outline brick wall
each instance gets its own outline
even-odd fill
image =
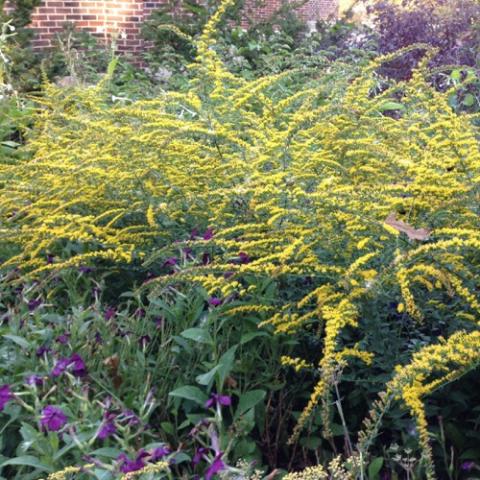
[[[295,0],[295,4],[303,3],[298,10],[298,14],[304,21],[308,22],[320,20],[325,20],[337,16],[338,12],[338,0],[303,0]],[[245,16],[247,21],[252,17],[255,19],[267,19],[279,9],[282,5],[282,0],[246,0],[245,11]]]
[[[112,35],[118,36],[117,43],[119,52],[127,52],[136,53],[145,49],[146,45],[140,34],[142,24],[154,10],[164,3],[163,0],[60,0],[43,0],[33,13],[31,26],[36,32],[34,43],[34,48],[47,48],[51,46],[55,34],[61,31],[66,22],[74,23],[78,28],[86,30],[101,40],[110,40]],[[299,10],[301,16],[308,21],[327,17],[336,13],[337,5],[337,0],[309,0]],[[258,19],[267,18],[280,7],[282,0],[246,0],[245,16],[247,20],[253,16]],[[10,7],[7,0],[6,7],[7,13]]]

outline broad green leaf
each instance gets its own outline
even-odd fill
[[[235,345],[222,355],[219,361],[219,384],[218,388],[222,389],[226,378],[230,373],[234,365],[235,357],[235,353],[237,349],[237,345]]]
[[[163,431],[167,433],[168,434],[173,435],[175,431],[174,426],[172,423],[168,422],[162,422],[160,425]]]
[[[0,468],[7,466],[28,466],[50,473],[51,473],[55,470],[52,467],[41,463],[38,458],[30,455],[24,455],[26,456],[21,456],[10,459],[0,464]]]
[[[204,405],[208,398],[206,394],[196,386],[182,386],[170,392],[169,396],[177,397],[193,401],[201,405]]]
[[[211,336],[207,330],[200,328],[191,328],[185,330],[181,332],[181,336],[188,339],[192,340],[198,343],[213,344],[213,340]]]
[[[405,110],[405,106],[403,104],[396,102],[390,101],[382,104],[379,108],[380,112],[395,110]]]
[[[120,450],[115,448],[103,447],[105,448],[100,448],[91,452],[91,455],[104,457],[111,458],[116,458],[123,452]]]
[[[222,366],[223,365],[217,365],[208,372],[204,373],[206,374],[198,375],[196,378],[197,383],[201,385],[209,385],[213,379],[216,373]]]
[[[240,398],[239,403],[237,409],[235,413],[235,419],[237,419],[246,412],[251,409],[265,398],[266,394],[265,390],[254,390],[244,393]]]
[[[16,335],[8,334],[4,334],[3,337],[10,340],[18,345],[24,349],[30,349],[31,347],[30,343],[22,337]]]
[[[368,469],[368,476],[369,480],[374,480],[379,477],[378,476],[385,460],[381,457],[375,457],[370,463]]]
[[[262,331],[253,331],[255,332],[250,332],[243,335],[242,336],[240,340],[240,344],[242,345],[247,343],[255,338],[263,336],[269,336],[268,332]]]
[[[461,78],[461,70],[457,69],[454,69],[451,73],[450,75],[451,79],[455,82],[459,82]]]
[[[467,93],[464,98],[462,103],[463,103],[464,106],[469,107],[473,106],[475,103],[475,96],[470,93]]]

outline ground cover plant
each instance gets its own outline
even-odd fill
[[[140,101],[112,101],[110,87],[115,62],[99,85],[67,89],[45,84],[24,157],[0,162],[1,341],[0,345],[1,475],[5,478],[274,478],[293,471],[284,478],[474,478],[478,469],[478,368],[480,349],[478,281],[480,156],[476,115],[456,112],[450,101],[464,75],[439,92],[432,83],[431,59],[438,53],[428,45],[416,45],[373,61],[367,65],[327,62],[314,68],[296,68],[250,81],[232,73],[223,64],[215,48],[215,27],[231,1],[225,1],[206,27],[196,46],[198,53],[187,89]],[[404,81],[381,77],[383,65],[416,51],[418,60],[411,77]]]

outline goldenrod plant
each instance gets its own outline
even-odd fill
[[[225,70],[215,50],[215,25],[234,0],[225,0],[207,25],[197,44],[198,59],[191,67],[194,77],[185,93],[167,92],[152,100],[123,104],[111,103],[104,93],[108,77],[97,86],[64,91],[46,83],[44,96],[38,99],[37,133],[29,144],[32,160],[0,165],[0,227],[2,270],[17,268],[24,278],[47,279],[64,270],[93,265],[106,270],[114,265],[142,266],[157,273],[142,288],[153,302],[170,286],[202,284],[214,304],[224,304],[224,315],[267,314],[263,324],[277,333],[294,334],[306,329],[323,340],[316,368],[320,377],[291,437],[294,442],[321,403],[325,436],[331,438],[331,390],[343,370],[359,360],[369,365],[375,358],[364,346],[362,325],[370,306],[385,309],[393,301],[395,312],[419,325],[434,325],[438,315],[460,329],[446,340],[434,338],[414,354],[410,364],[399,366],[387,386],[375,419],[386,413],[386,403],[400,399],[416,420],[428,478],[434,478],[425,405],[428,394],[477,365],[480,358],[478,274],[480,245],[479,197],[480,175],[479,131],[472,115],[457,115],[448,103],[448,93],[432,89],[427,64],[434,52],[419,44],[371,62],[360,74],[346,72],[344,66],[333,63],[321,71],[299,69],[247,82]],[[385,81],[376,73],[383,64],[414,49],[425,53],[409,81]],[[286,294],[273,304],[248,303],[256,287],[248,278],[272,279],[284,285]],[[297,370],[312,368],[310,361],[286,356],[283,362]],[[291,478],[327,478],[319,467]],[[369,432],[360,437],[359,452],[367,457],[366,440]]]

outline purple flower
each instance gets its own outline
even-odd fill
[[[74,376],[78,377],[82,377],[86,375],[87,373],[87,369],[84,361],[80,355],[76,353],[70,357],[70,367]]]
[[[116,309],[113,307],[108,307],[105,312],[104,315],[104,319],[107,321],[111,320],[116,314]]]
[[[205,252],[202,256],[202,263],[203,265],[207,265],[211,263],[211,257],[209,253]]]
[[[113,419],[107,419],[107,420],[103,422],[99,430],[98,437],[99,439],[104,440],[109,437],[115,434],[117,430],[115,424],[114,425]]]
[[[163,327],[165,320],[165,319],[161,317],[158,317],[154,319],[154,323],[157,329],[161,329]]]
[[[53,377],[57,377],[63,374],[67,369],[70,363],[70,359],[66,358],[62,358],[57,361],[53,369],[52,370],[51,374]]]
[[[60,335],[56,338],[56,342],[57,342],[64,345],[68,343],[70,335],[71,334],[66,332]]]
[[[42,386],[44,382],[43,378],[41,376],[34,374],[33,374],[26,377],[25,382],[27,385],[34,386]]]
[[[95,337],[95,341],[97,344],[101,344],[103,343],[103,339],[100,333],[97,331],[95,334],[94,339]]]
[[[54,257],[55,259],[54,255],[50,254],[47,254],[46,258],[47,264],[51,264],[54,263]]]
[[[244,264],[246,264],[250,262],[251,260],[248,254],[244,252],[240,252],[238,256],[239,256],[239,263]]]
[[[67,417],[63,411],[59,408],[52,405],[47,405],[42,411],[42,415],[40,421],[43,428],[50,431],[58,431],[66,425],[67,421]]]
[[[86,266],[80,266],[78,269],[80,273],[88,274],[92,272],[93,272],[94,269],[92,267]]]
[[[38,308],[42,303],[42,300],[38,299],[33,299],[28,302],[28,308],[30,312],[32,312]]]
[[[199,464],[203,458],[204,456],[208,451],[208,449],[204,447],[201,447],[197,449],[192,460],[193,467]]]
[[[43,355],[48,353],[51,352],[51,349],[45,345],[43,345],[38,348],[37,348],[36,352],[36,356],[38,357],[42,357]]]
[[[223,276],[226,280],[227,279],[231,278],[234,274],[234,272],[232,271],[228,271],[223,274]]]
[[[212,296],[212,297],[209,298],[208,302],[210,306],[216,307],[222,304],[222,300],[217,297]]]
[[[139,344],[141,348],[146,348],[146,346],[150,343],[151,339],[152,338],[148,335],[144,335],[139,338]]]
[[[468,471],[472,470],[475,466],[475,463],[472,461],[466,461],[461,464],[461,470]]]
[[[146,313],[144,309],[142,308],[137,308],[135,312],[134,311],[134,316],[138,318],[142,318],[144,317]]]
[[[58,377],[66,371],[71,370],[72,374],[77,377],[84,377],[87,373],[87,369],[84,361],[79,354],[75,353],[71,357],[67,358],[62,358],[57,361],[51,373],[53,377]]]
[[[209,227],[205,232],[203,235],[203,239],[205,240],[209,240],[213,238],[214,234],[214,233],[213,229]]]
[[[150,461],[152,462],[156,462],[158,461],[167,455],[171,454],[171,449],[167,446],[162,446],[154,449],[152,453],[151,452],[151,457]]]
[[[13,394],[9,385],[6,384],[1,387],[0,388],[0,412],[3,410],[7,403],[13,399]]]
[[[148,453],[141,449],[134,460],[129,459],[125,454],[120,454],[117,461],[121,462],[120,467],[120,471],[123,473],[128,473],[140,470],[145,467],[144,457],[148,456]]]
[[[223,454],[224,453],[220,453],[218,454],[217,454],[214,460],[208,468],[205,473],[205,480],[209,480],[215,475],[226,468],[225,464],[221,458]]]
[[[227,406],[231,406],[232,401],[230,396],[213,393],[210,398],[205,404],[205,408],[210,408],[217,405]]]
[[[177,265],[178,261],[179,260],[175,257],[168,257],[163,264],[164,267],[169,266],[171,267]]]
[[[128,425],[133,426],[140,424],[140,420],[138,416],[131,410],[126,410],[122,412],[124,419]]]

